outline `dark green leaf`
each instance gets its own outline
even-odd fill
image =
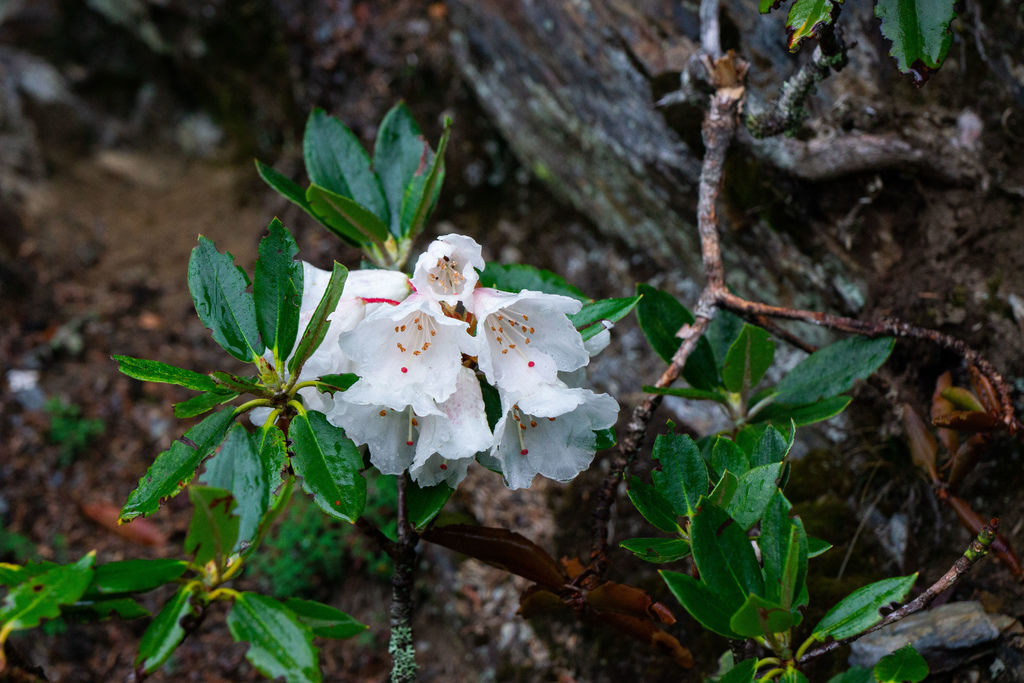
[[[832,418],[842,412],[853,399],[845,394],[824,399],[808,405],[773,404],[760,411],[751,419],[788,425],[792,421],[797,426],[804,426]]]
[[[735,342],[730,346],[721,369],[722,381],[727,390],[734,392],[744,392],[757,386],[772,363],[774,358],[775,345],[767,331],[755,326],[745,324]]]
[[[596,439],[594,446],[595,452],[608,449],[617,445],[617,435],[614,426],[600,430],[595,430],[594,432]]]
[[[776,463],[782,461],[788,453],[792,445],[792,441],[783,436],[781,432],[773,426],[769,425],[762,433],[756,445],[751,453],[750,461],[752,466],[756,466]]]
[[[126,521],[155,512],[162,500],[177,495],[193,477],[202,460],[210,455],[217,448],[234,419],[234,409],[227,407],[209,416],[186,432],[184,436],[173,442],[170,448],[160,454],[129,496],[121,512],[120,521]]]
[[[48,561],[43,561],[39,562],[31,561],[22,566],[8,563],[0,563],[0,585],[11,587],[61,565]]]
[[[813,637],[821,641],[830,636],[836,639],[843,639],[857,634],[870,628],[882,619],[879,609],[903,600],[916,580],[918,574],[908,576],[885,579],[857,589],[831,609],[813,630]]]
[[[493,263],[487,263],[480,275],[480,281],[481,286],[512,292],[518,292],[524,290],[538,291],[546,293],[567,296],[587,303],[588,299],[581,291],[564,280],[561,276],[549,271],[522,264],[504,265]]]
[[[310,206],[306,200],[304,190],[288,177],[278,172],[271,167],[256,159],[255,163],[258,174],[264,181],[268,185],[280,194],[301,208],[315,218]]]
[[[642,388],[644,392],[656,394],[669,395],[695,400],[709,400],[721,403],[726,404],[728,400],[723,394],[718,391],[712,391],[697,389],[690,387],[672,387],[662,388],[644,385]]]
[[[136,666],[141,668],[147,674],[155,671],[167,660],[184,638],[185,632],[180,623],[185,616],[196,614],[195,609],[191,601],[196,591],[194,584],[188,584],[180,588],[164,606],[144,632],[139,645],[139,651],[135,661]]]
[[[838,13],[843,0],[796,0],[792,6],[789,13],[786,26],[789,37],[788,48],[791,52],[796,52],[805,39],[818,36],[821,28],[831,24]]]
[[[366,500],[366,483],[359,472],[362,466],[362,458],[355,444],[345,436],[344,431],[329,424],[322,413],[311,411],[297,416],[291,422],[288,435],[293,447],[292,464],[297,475],[303,477],[303,489],[314,495],[315,503],[329,515],[352,522],[361,514]]]
[[[665,563],[672,562],[682,559],[690,554],[690,543],[684,539],[678,538],[633,538],[621,542],[620,547],[630,551],[643,560],[654,563]]]
[[[730,617],[730,629],[745,637],[751,638],[763,635],[783,632],[789,629],[799,622],[799,612],[792,611],[782,605],[765,599],[757,595],[752,594],[747,596],[745,603]]]
[[[892,338],[869,339],[862,337],[850,337],[818,350],[803,360],[788,373],[776,387],[776,403],[801,404],[815,403],[824,398],[832,397],[849,390],[856,380],[868,377],[883,364],[891,352],[894,342]]]
[[[714,592],[706,585],[685,574],[666,570],[660,570],[662,577],[675,597],[691,616],[707,629],[731,639],[743,639],[731,630],[729,622],[732,611],[723,602],[720,596]],[[742,604],[742,599],[737,605]]]
[[[726,310],[719,310],[709,325],[705,337],[709,343],[717,368],[721,369],[729,349],[739,336],[745,324],[742,319]]]
[[[63,615],[73,619],[84,621],[92,621],[103,620],[116,616],[121,619],[127,620],[150,616],[150,612],[144,608],[131,598],[115,598],[111,599],[88,600],[84,599],[64,608]]]
[[[290,354],[296,338],[303,287],[303,264],[294,258],[299,251],[295,241],[276,217],[268,227],[269,234],[261,239],[258,250],[259,256],[255,266],[253,291],[259,328],[263,341],[274,353],[276,358],[283,360]]]
[[[316,636],[331,638],[349,638],[364,632],[370,627],[361,623],[345,613],[331,606],[318,602],[289,597],[284,603],[287,608],[291,610],[300,621],[310,628]]]
[[[91,551],[75,563],[54,567],[15,586],[9,591],[0,608],[0,648],[8,632],[34,628],[44,619],[51,619],[59,616],[61,606],[74,603],[84,594],[94,574],[95,551]]]
[[[207,391],[192,397],[184,401],[174,404],[174,416],[180,419],[185,419],[197,416],[207,412],[217,406],[232,400],[240,394],[235,392],[218,390],[219,391]]]
[[[349,128],[337,118],[327,115],[323,110],[315,108],[308,117],[303,140],[303,149],[307,173],[312,183],[338,195],[351,199],[371,212],[383,226],[388,222],[389,216],[380,180],[372,169],[370,159],[362,145]]]
[[[198,245],[192,250],[188,271],[188,284],[197,313],[205,326],[211,330],[214,340],[231,355],[242,361],[251,362],[260,356],[265,348],[259,334],[253,297],[247,290],[248,283],[244,274],[235,266],[233,256],[229,253],[220,253],[208,238],[200,235]]]
[[[626,316],[632,311],[640,300],[640,296],[626,298],[606,299],[585,304],[579,312],[568,316],[575,327],[580,330],[584,340],[591,338],[605,329],[601,322],[605,320],[614,323]]]
[[[955,0],[878,0],[875,5],[875,14],[881,21],[881,32],[892,44],[890,54],[897,62],[898,67],[902,72],[915,74],[915,79],[920,85],[927,77],[927,71],[939,68],[946,57],[952,37],[949,27],[954,15]]]
[[[795,669],[787,669],[778,677],[779,683],[808,683],[807,677],[801,672]]]
[[[388,239],[387,227],[379,218],[354,200],[329,190],[316,184],[312,184],[307,188],[306,197],[316,217],[339,237],[353,245],[358,246],[375,241],[381,243]]]
[[[759,520],[773,495],[778,490],[777,482],[781,473],[782,463],[754,466],[739,477],[737,489],[726,509],[728,513],[744,530],[748,529]]]
[[[247,393],[252,393],[261,395],[270,398],[273,394],[260,386],[258,377],[241,377],[220,371],[215,371],[210,373],[211,378],[216,382],[222,391],[233,391],[240,394]]]
[[[880,659],[873,669],[873,673],[880,683],[902,683],[907,682],[916,683],[925,679],[930,672],[928,665],[922,656],[909,644]]]
[[[709,478],[705,463],[691,437],[677,434],[657,435],[652,456],[658,463],[659,467],[653,470],[651,474],[655,487],[671,505],[676,514],[682,516],[692,516],[697,508],[699,499],[708,494]]]
[[[763,14],[767,13],[781,5],[784,0],[758,0],[759,6],[759,12]]]
[[[242,425],[235,424],[215,456],[206,462],[206,469],[199,479],[204,485],[230,491],[237,506],[233,511],[238,518],[237,538],[229,551],[235,551],[253,539],[262,518],[270,507],[272,490],[280,481],[281,462],[276,463],[277,471],[273,471],[273,464],[260,458],[257,450],[258,445]]]
[[[119,371],[130,377],[144,381],[175,384],[190,389],[200,391],[214,391],[219,388],[210,377],[194,371],[175,367],[159,361],[142,359],[119,355],[111,356],[119,365]]]
[[[189,497],[193,507],[193,514],[184,545],[184,551],[188,554],[194,554],[194,562],[199,565],[204,565],[213,560],[219,568],[225,567],[227,557],[232,552],[238,538],[239,526],[239,518],[235,513],[235,501],[229,490],[221,488],[194,485],[189,488]]]
[[[750,658],[737,664],[731,669],[718,679],[718,683],[752,683],[754,680],[757,662],[757,658]]]
[[[250,643],[245,657],[259,672],[272,679],[283,677],[290,682],[321,681],[321,676],[318,664],[318,650],[313,644],[313,634],[311,629],[300,621],[294,612],[272,598],[250,592],[245,592],[238,595],[227,618],[227,625],[236,642]]]
[[[348,272],[346,268],[339,263],[334,262],[330,279],[324,293],[302,335],[294,352],[288,361],[287,367],[289,374],[293,376],[299,373],[302,367],[315,350],[321,345],[331,323],[328,318],[335,310],[341,297]]]
[[[836,675],[829,679],[828,683],[878,683],[871,670],[859,667],[855,667],[843,673]]]
[[[264,424],[254,438],[259,460],[264,470],[264,476],[269,481],[270,499],[270,507],[273,508],[279,504],[279,496],[283,490],[283,484],[282,471],[287,460],[286,439],[282,430],[273,424]]]
[[[730,472],[724,472],[707,499],[715,505],[724,509],[729,503],[736,492],[739,482],[737,476]]]
[[[694,316],[671,295],[641,283],[637,288],[637,293],[643,297],[636,307],[637,320],[645,336],[652,347],[666,363],[670,363],[681,342],[675,335],[682,326],[694,322]],[[702,337],[687,361],[682,373],[684,379],[694,388],[712,391],[719,385],[718,372],[710,346],[706,339]]]
[[[819,538],[808,536],[808,554],[809,558],[813,558],[823,554],[833,547],[833,545]]]
[[[672,506],[656,488],[634,476],[630,480],[627,493],[634,505],[644,518],[653,525],[663,531],[670,532],[678,532],[679,529]]]
[[[806,575],[808,555],[806,537],[802,523],[799,519],[790,517],[791,506],[780,490],[776,491],[762,515],[761,533],[758,543],[762,553],[765,578],[765,596],[770,600],[778,602],[788,608],[796,605]]]
[[[330,374],[321,376],[317,381],[317,387],[318,391],[331,393],[332,394],[338,391],[344,391],[351,387],[359,379],[358,375],[350,373],[344,374]]]
[[[406,498],[409,521],[417,531],[422,529],[440,512],[453,493],[453,489],[443,482],[436,485],[422,488],[414,482],[409,481],[406,490]]]
[[[89,589],[89,593],[105,594],[138,593],[149,591],[173,581],[182,576],[189,566],[186,561],[168,558],[166,559],[134,559],[109,563],[98,566]]]
[[[746,453],[738,445],[728,438],[723,436],[718,436],[714,442],[711,458],[711,465],[715,472],[720,476],[727,471],[739,477],[746,473],[750,466],[749,459]]]
[[[764,595],[764,584],[762,574],[750,542],[744,529],[723,510],[708,501],[703,501],[699,512],[691,520],[690,534],[693,556],[702,580],[721,600],[722,608],[732,613],[744,602],[749,593]]]
[[[412,182],[415,175],[424,176],[432,163],[434,155],[411,113],[403,102],[399,102],[386,114],[379,127],[374,149],[373,167],[379,177],[390,213],[390,232],[397,238],[404,234],[402,223],[403,205],[408,187]],[[422,198],[423,190],[422,186],[418,192]]]
[[[431,153],[425,142],[426,153],[423,159],[429,159],[426,166],[420,165],[405,188],[402,202],[401,219],[401,238],[408,238],[419,233],[433,209],[439,196],[445,173],[444,157],[451,133],[451,120],[446,118],[444,130],[436,154]]]

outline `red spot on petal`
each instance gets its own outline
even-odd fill
[[[408,372],[408,368],[406,367],[401,367],[401,371],[402,373],[406,373]]]
[[[524,456],[528,454],[528,449],[525,449],[525,448],[521,450],[520,454]]]
[[[535,366],[535,362],[533,361],[529,361],[528,363],[528,367],[532,367],[531,368]]]
[[[448,469],[447,465],[442,463],[439,467],[440,467],[441,470],[446,470]]]
[[[413,445],[413,441],[407,441],[406,444],[407,446],[411,446]]]

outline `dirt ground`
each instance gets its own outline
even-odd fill
[[[329,106],[368,141],[374,122],[402,95],[435,140],[441,114],[453,114],[456,124],[444,197],[433,220],[432,233],[463,232],[483,241],[487,259],[522,262],[555,270],[594,297],[625,296],[642,280],[665,286],[677,282],[643,257],[606,240],[581,216],[559,204],[512,156],[450,65],[443,6],[396,2],[372,11],[367,3],[350,3],[353,25],[335,27],[336,55],[305,45],[308,54],[280,56],[305,69],[287,102],[267,104],[267,135],[252,135],[252,120],[235,123],[236,106],[217,107],[208,85],[179,82],[197,65],[180,56],[153,77],[158,105],[133,124],[143,80],[131,74],[120,85],[88,58],[43,49],[45,35],[74,13],[61,3],[45,3],[61,21],[16,15],[38,33],[0,33],[0,79],[15,79],[16,54],[44,55],[66,79],[75,97],[47,107],[26,97],[20,109],[0,110],[0,143],[23,156],[6,155],[0,177],[0,356],[4,374],[0,404],[0,561],[73,560],[95,548],[99,561],[178,556],[190,516],[184,496],[172,500],[153,518],[156,546],[125,537],[96,519],[119,508],[153,458],[184,430],[170,408],[187,394],[175,387],[139,383],[117,373],[111,354],[153,358],[196,370],[228,369],[222,353],[194,314],[185,279],[188,253],[202,233],[251,271],[257,240],[274,214],[295,232],[303,258],[323,267],[334,258],[354,266],[358,256],[263,186],[251,165],[253,153],[289,172],[300,168],[296,143],[308,102]],[[789,491],[812,532],[837,546],[812,567],[810,621],[860,582],[920,570],[922,586],[940,576],[970,539],[911,466],[883,386],[864,386],[848,418],[825,430],[809,431]],[[570,618],[528,622],[515,615],[524,581],[424,543],[417,584],[416,643],[424,681],[592,681],[697,679],[656,652]],[[544,483],[527,491],[508,492],[490,472],[474,471],[449,506],[461,519],[518,530],[558,556],[586,553],[590,499],[606,465],[600,456],[593,469],[568,486]],[[345,545],[339,580],[314,580],[312,594],[371,625],[367,636],[343,642],[318,640],[325,680],[386,681],[387,606],[390,590],[364,546]],[[51,681],[127,680],[146,619],[68,624],[11,638],[13,656]],[[962,491],[978,512],[999,515],[1010,544],[1024,548],[1021,448],[997,441]],[[215,609],[153,680],[260,680],[223,626],[223,610]],[[594,386],[617,397],[626,412],[661,370],[633,322],[616,327],[615,340],[590,371]],[[617,550],[610,577],[645,587],[681,618],[671,632],[695,652],[699,668],[709,673],[726,642],[697,632],[650,567]],[[1024,616],[1024,592],[1003,566],[987,559],[944,600],[978,599],[989,611]],[[1019,638],[1007,637],[950,657],[949,670],[933,680],[1018,681],[1020,673],[998,673],[992,663],[1020,664]],[[935,375],[953,359],[928,355],[922,369],[918,350],[900,348],[883,375],[891,382],[911,377],[924,403]],[[47,398],[81,410],[71,427],[98,419],[103,428],[77,449],[54,431],[56,410]],[[212,111],[222,136],[209,145],[183,135],[187,112]],[[616,540],[653,533],[626,504],[612,520]],[[698,424],[685,404],[668,402],[652,423]],[[896,516],[904,522],[910,539],[895,551],[884,535]],[[240,589],[264,589],[270,578],[249,572],[236,583]],[[283,20],[285,33],[317,19],[313,10]],[[84,27],[109,38],[120,30],[92,17]],[[851,539],[857,546],[841,580],[836,576]],[[121,36],[126,63],[139,45]],[[152,610],[168,595],[159,591],[143,601]],[[839,659],[811,674],[823,682]],[[348,59],[345,80],[328,79]],[[165,30],[185,31],[166,17]],[[262,89],[250,88],[252,98],[268,97]]]

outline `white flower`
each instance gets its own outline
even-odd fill
[[[537,474],[562,482],[569,481],[589,466],[594,457],[597,438],[593,431],[614,426],[619,406],[612,397],[582,389],[570,388],[560,384],[551,384],[541,387],[532,394],[517,399],[506,395],[502,397],[504,413],[495,428],[495,443],[489,456],[499,464],[509,489],[528,488]]]
[[[531,393],[536,386],[556,381],[557,372],[575,370],[589,363],[589,355],[579,333],[565,315],[580,311],[581,303],[572,298],[527,290],[514,294],[487,288],[478,288],[473,294],[473,310],[478,319],[476,333],[482,340],[478,364],[491,383],[500,389],[519,394]]]
[[[476,339],[467,333],[468,325],[465,321],[445,316],[438,304],[416,292],[399,305],[380,308],[368,314],[360,324],[340,337],[340,347],[354,361],[353,370],[361,379],[346,392],[346,400],[366,404],[378,404],[394,410],[401,410],[410,405],[419,413],[428,413],[434,404],[444,402],[455,391],[457,378],[462,365],[462,352],[475,355]]]
[[[475,269],[484,269],[484,264],[480,245],[468,237],[456,234],[450,234],[441,237],[430,244],[427,250],[418,258],[412,280],[413,285],[420,294],[434,301],[446,303],[453,306],[462,300],[468,306],[468,300],[479,278]]]

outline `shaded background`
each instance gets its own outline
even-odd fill
[[[0,561],[71,560],[96,547],[101,561],[179,553],[190,513],[180,497],[152,518],[155,548],[115,534],[108,521],[155,456],[182,431],[169,408],[186,393],[121,377],[108,356],[120,352],[203,370],[223,367],[224,358],[194,314],[184,279],[188,254],[201,232],[251,270],[258,238],[275,214],[296,234],[303,258],[325,268],[333,258],[354,265],[359,257],[262,184],[251,165],[254,156],[301,179],[301,130],[311,106],[324,106],[370,144],[385,110],[403,97],[432,141],[445,114],[455,119],[445,188],[430,231],[468,233],[485,244],[485,257],[554,269],[593,297],[626,296],[643,280],[694,300],[696,263],[693,183],[701,152],[698,109],[681,106],[658,110],[651,103],[678,86],[678,74],[696,48],[696,6],[685,2],[379,2],[272,0],[9,0],[0,7],[0,346],[5,386],[0,401]],[[792,139],[761,144],[742,135],[729,161],[721,215],[731,283],[742,294],[856,315],[892,314],[962,336],[986,352],[1020,389],[1024,245],[1020,218],[1024,199],[1021,10],[1011,2],[971,2],[962,11],[947,65],[920,91],[896,73],[864,2],[843,11],[853,49],[849,68],[823,85],[807,125]],[[900,345],[885,371],[889,393],[865,386],[848,417],[824,429],[805,430],[789,490],[813,533],[838,545],[813,566],[811,620],[842,595],[869,579],[920,570],[923,581],[937,579],[969,539],[911,467],[891,406],[898,399],[924,406],[937,374],[959,362],[931,347]],[[670,660],[606,631],[559,618],[530,624],[515,616],[522,582],[436,547],[422,545],[417,633],[424,680],[680,680]],[[324,599],[372,626],[359,640],[320,643],[326,679],[385,679],[388,562],[374,547],[300,502],[240,584],[245,588]],[[507,492],[495,476],[476,470],[449,505],[453,518],[516,529],[560,556],[587,553],[589,498],[605,463],[568,486],[543,482],[529,491]],[[146,620],[82,625],[61,622],[11,641],[19,656],[54,680],[125,679]],[[750,107],[766,102],[803,57],[786,54],[780,16],[759,17],[746,0],[725,3],[724,42],[752,60]],[[247,680],[257,678],[215,611],[154,680]],[[1021,546],[1020,448],[998,442],[963,491],[980,513],[1001,515],[1007,536]],[[661,369],[632,323],[624,322],[590,376],[628,410]],[[998,564],[988,561],[957,588],[957,599],[980,598],[987,608],[1016,617],[1024,611],[1021,590]],[[950,680],[1012,680],[1015,638],[949,657]],[[653,569],[617,551],[609,578],[641,585],[673,605]],[[698,633],[684,617],[673,631],[709,671],[726,643]],[[715,425],[714,414],[668,400],[652,425],[671,419],[702,434]],[[652,533],[630,510],[614,518],[615,540]],[[863,516],[856,554],[840,580],[834,577]],[[386,522],[393,499],[380,490],[373,513]],[[990,672],[994,660],[1012,663],[1001,679]]]

